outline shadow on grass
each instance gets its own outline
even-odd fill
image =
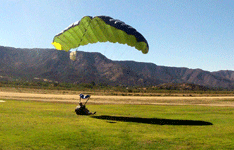
[[[186,120],[168,119],[152,118],[148,118],[130,117],[113,116],[109,116],[103,115],[101,116],[90,116],[93,118],[107,120],[111,121],[109,122],[112,123],[116,123],[112,121],[116,121],[129,122],[144,123],[148,124],[165,125],[185,125],[196,126],[213,125],[212,123],[203,121],[193,120]]]

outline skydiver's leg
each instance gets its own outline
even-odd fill
[[[87,115],[91,115],[96,114],[96,112],[92,113],[93,112],[90,112],[86,107],[85,112]]]
[[[96,114],[96,112],[92,113],[93,112],[89,112],[88,115],[92,115]]]

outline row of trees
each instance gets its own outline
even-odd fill
[[[100,83],[96,84],[94,81],[89,83],[82,83],[78,84],[68,83],[49,82],[39,81],[27,81],[18,80],[14,81],[0,81],[0,87],[6,87],[27,88],[41,89],[62,90],[75,90],[73,91],[82,90],[90,91],[93,90],[97,90],[112,91],[116,92],[135,93],[157,93],[155,92],[164,93],[175,93],[194,92],[205,93],[210,92],[208,93],[215,92],[224,92],[233,93],[234,91],[221,88],[212,89],[207,87],[193,84],[186,84],[188,83],[180,84],[171,83],[169,84],[164,84],[155,86],[147,87],[133,86],[129,87],[121,85],[113,86],[108,85],[108,83]]]

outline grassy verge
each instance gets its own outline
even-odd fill
[[[91,111],[97,111],[97,115],[93,117],[89,116],[77,116],[74,112],[75,104],[50,103],[25,101],[14,101],[6,100],[6,103],[0,103],[0,150],[11,149],[91,149],[156,149],[234,149],[234,117],[233,108],[223,107],[186,106],[164,106],[142,105],[87,105]]]

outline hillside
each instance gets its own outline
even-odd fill
[[[77,52],[76,61],[69,60],[69,53],[52,49],[22,49],[0,46],[0,79],[21,79],[30,80],[43,79],[60,82],[79,83],[88,83],[92,82],[99,83],[103,83],[113,85],[131,85],[154,86],[165,83],[188,83],[217,88],[217,87],[228,88],[234,88],[234,71],[223,71],[211,72],[198,69],[181,68],[161,66],[157,66],[156,64],[130,61],[113,61],[107,58],[103,55],[99,53]]]

